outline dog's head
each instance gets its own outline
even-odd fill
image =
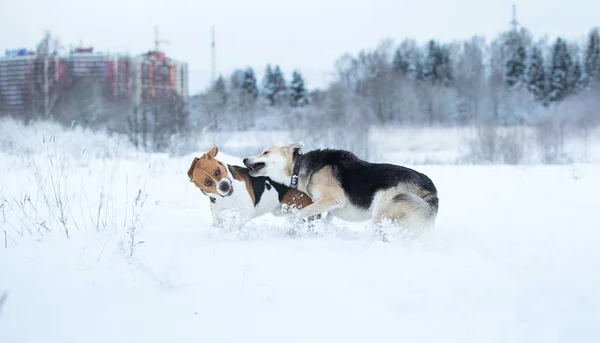
[[[258,155],[245,158],[243,161],[244,165],[249,169],[249,174],[252,176],[266,176],[277,182],[287,185],[290,185],[290,180],[294,165],[294,153],[298,150],[303,148],[303,142],[298,142],[283,146],[271,146]]]
[[[232,181],[228,169],[225,164],[215,158],[218,152],[218,148],[215,146],[199,158],[195,157],[188,171],[188,176],[190,179],[204,194],[224,197],[229,196],[234,192]]]

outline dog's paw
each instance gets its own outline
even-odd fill
[[[302,211],[297,211],[293,216],[295,221],[298,223],[303,223],[308,221],[310,217],[308,214]]]

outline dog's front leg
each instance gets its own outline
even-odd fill
[[[212,222],[212,226],[216,228],[217,227],[221,226],[222,222],[223,222],[220,211],[213,206],[211,206]]]
[[[212,228],[218,228],[222,227],[223,223],[223,221],[221,217],[217,215],[218,216],[213,216],[212,221]]]
[[[345,200],[331,196],[324,196],[317,201],[305,207],[298,212],[298,216],[303,218],[315,216],[322,213],[326,212],[330,212],[332,210],[343,207]]]
[[[288,214],[288,210],[286,206],[287,205],[281,205],[275,209],[272,213],[275,217],[282,217]]]

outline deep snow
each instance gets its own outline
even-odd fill
[[[286,237],[286,221],[267,216],[249,222],[242,232],[220,232],[210,227],[209,200],[190,184],[185,174],[193,155],[173,159],[164,155],[114,154],[115,146],[105,147],[106,157],[89,147],[86,153],[67,152],[65,146],[55,142],[26,154],[1,152],[0,190],[4,205],[0,218],[0,227],[7,232],[7,249],[0,245],[0,293],[9,292],[0,313],[0,342],[292,342],[597,342],[600,338],[600,202],[597,193],[600,188],[600,165],[526,166],[411,166],[430,175],[440,192],[440,211],[436,229],[419,239],[397,239],[390,243],[379,242],[361,225],[337,221],[317,234],[303,233],[296,237]],[[52,195],[57,184],[61,184],[60,199],[67,199],[69,238],[50,207],[58,205],[50,198],[46,206],[42,195]],[[136,226],[135,242],[143,241],[130,257],[127,227]],[[219,157],[238,164],[240,159],[226,155],[223,149]],[[146,195],[144,206],[135,206],[135,199]],[[20,210],[15,204],[24,198],[28,199]],[[87,147],[83,137],[79,149]]]

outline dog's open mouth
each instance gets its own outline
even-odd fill
[[[257,162],[259,163],[254,163],[249,165],[248,168],[251,172],[256,172],[260,170],[266,166],[264,162]]]

